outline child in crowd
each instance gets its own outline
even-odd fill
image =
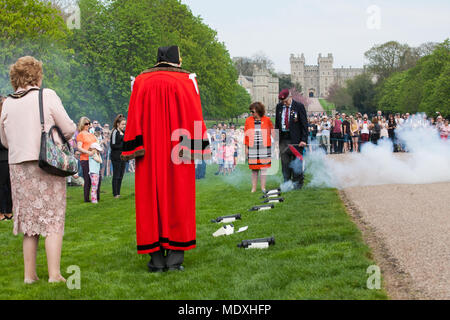
[[[234,167],[234,161],[235,145],[234,140],[235,139],[231,138],[226,141],[226,142],[224,150],[224,174],[231,174],[232,171]]]
[[[220,141],[217,147],[217,161],[219,166],[218,170],[219,171],[214,174],[216,175],[223,174],[224,172],[225,151],[226,141],[226,134],[222,132]]]
[[[94,143],[90,146],[89,150],[94,152],[93,156],[89,156],[89,173],[91,181],[91,203],[98,203],[97,193],[99,192],[100,172],[102,162],[101,153],[103,150],[99,143]]]

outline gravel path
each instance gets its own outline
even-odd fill
[[[394,262],[397,274],[393,278],[397,280],[405,273],[411,280],[409,287],[410,295],[402,296],[388,290],[395,286],[389,286],[389,277],[385,277],[388,291],[392,298],[418,299],[450,299],[450,182],[424,185],[388,185],[346,188],[341,192],[348,207],[352,207],[358,211],[358,218],[374,232],[382,244],[383,255]],[[381,263],[380,268],[385,272]]]

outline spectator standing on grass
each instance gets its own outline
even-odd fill
[[[322,124],[320,118],[318,118],[317,121],[317,126],[316,143],[317,144],[316,147],[314,149],[316,150],[321,147],[322,139]]]
[[[444,125],[443,117],[440,115],[439,115],[436,120],[435,126],[439,133],[440,133],[442,128]]]
[[[83,174],[84,184],[84,202],[90,202],[91,181],[89,174],[89,156],[93,155],[93,152],[89,150],[90,147],[93,143],[98,142],[94,134],[90,133],[91,121],[86,117],[81,117],[78,126],[79,133],[77,136],[77,148],[80,155],[80,162]]]
[[[121,154],[123,151],[123,141],[125,133],[126,122],[126,118],[121,114],[119,114],[114,121],[113,126],[113,130],[111,134],[111,141],[110,145],[111,149],[111,159],[113,166],[113,171],[112,186],[113,194],[114,198],[119,198],[121,189],[122,182],[126,167],[126,161],[121,160]]]
[[[318,127],[315,116],[314,118],[313,116],[310,120],[311,121],[308,128],[309,132],[309,140],[308,138],[309,148],[310,152],[312,152],[312,145],[316,143],[316,142]]]
[[[8,151],[0,142],[0,221],[11,220],[12,218],[12,208],[11,187],[9,167],[8,160]],[[1,115],[2,107],[3,103],[6,98],[0,95],[0,113]]]
[[[218,167],[218,171],[214,174],[217,175],[224,174],[225,151],[226,141],[226,133],[224,132],[222,132],[220,138],[219,143],[217,147],[217,152],[216,152]]]
[[[246,147],[246,157],[248,160],[249,167],[252,172],[252,193],[256,192],[258,180],[258,176],[260,176],[261,189],[264,193],[266,185],[266,170],[271,167],[271,154],[272,138],[274,126],[270,118],[266,116],[266,108],[262,103],[257,102],[250,105],[249,109],[251,116],[247,118],[245,125],[245,134],[244,143]]]
[[[378,140],[380,139],[381,129],[380,123],[378,121],[378,117],[374,117],[373,119],[372,117],[372,123],[370,127],[371,131],[371,142],[376,145],[378,144]]]
[[[91,183],[92,188],[91,193],[91,203],[97,204],[99,200],[97,196],[100,192],[101,181],[101,177],[100,173],[102,161],[101,156],[101,152],[103,152],[103,149],[100,144],[96,142],[91,145],[89,149],[92,153],[89,157],[89,172]]]
[[[348,115],[345,115],[345,116],[344,120],[342,124],[343,134],[343,152],[345,153],[350,151],[351,133],[351,128],[350,119]]]
[[[331,137],[333,149],[333,153],[341,153],[342,151],[342,138],[343,138],[342,134],[343,130],[342,127],[342,123],[340,119],[340,115],[336,114],[334,119],[332,121]]]
[[[445,120],[444,125],[441,127],[440,134],[441,139],[446,140],[448,140],[449,134],[450,136],[450,131],[449,120]]]
[[[368,119],[368,118],[367,114],[364,114],[362,123],[361,124],[360,133],[361,131],[361,142],[360,147],[369,141],[370,137],[370,122]]]
[[[102,176],[109,176],[111,175],[110,168],[111,164],[110,159],[110,149],[111,131],[109,127],[109,124],[104,124],[102,134],[103,138],[101,147],[103,148],[102,157],[102,164],[103,162],[101,173]]]
[[[322,136],[321,145],[323,145],[325,149],[325,150],[329,155],[331,152],[330,134],[331,124],[329,120],[328,122],[328,118],[327,115],[325,115],[321,123],[322,132]]]
[[[392,143],[394,147],[394,152],[395,152],[399,151],[397,149],[395,135],[395,131],[397,127],[397,123],[393,114],[390,114],[388,118],[387,127],[388,132],[388,136]]]
[[[234,159],[235,147],[234,138],[230,137],[226,141],[224,153],[224,174],[227,175],[231,174],[232,171],[234,166]]]
[[[352,115],[350,118],[350,133],[352,141],[352,148],[353,152],[359,152],[359,147],[358,143],[359,135],[359,126],[357,121]]]
[[[36,268],[36,262],[38,246],[40,236],[45,237],[45,248],[47,256],[49,283],[58,282],[65,282],[60,271],[61,250],[63,241],[66,203],[66,178],[52,175],[41,169],[38,164],[41,138],[41,127],[39,107],[39,93],[41,89],[43,76],[43,63],[30,56],[26,56],[18,59],[10,68],[10,76],[11,84],[15,92],[4,102],[0,120],[0,136],[1,142],[8,150],[12,196],[14,211],[14,235],[23,234],[24,280],[25,284],[31,284],[39,280]],[[67,114],[57,94],[52,89],[42,89],[44,121],[44,129],[47,133],[54,125],[58,126],[66,139],[70,139],[76,130],[76,126]]]
[[[381,120],[380,131],[380,139],[386,140],[389,139],[388,126],[384,118]]]

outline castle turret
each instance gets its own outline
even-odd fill
[[[302,92],[304,90],[305,86],[305,57],[303,53],[302,52],[301,56],[296,56],[292,54],[291,55],[290,59],[291,69],[291,81],[296,84],[300,84],[302,88]]]
[[[257,101],[262,102],[266,106],[269,102],[269,81],[271,77],[270,72],[269,74],[268,70],[263,69],[259,69],[259,68],[255,66],[253,72],[253,92],[254,96],[253,97],[255,102]]]
[[[320,88],[318,94],[319,97],[324,97],[328,96],[329,88],[334,82],[335,75],[334,74],[333,64],[334,62],[333,56],[330,52],[327,57],[323,57],[320,53],[318,58],[319,74],[319,78]]]

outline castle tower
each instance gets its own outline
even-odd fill
[[[258,101],[263,103],[263,104],[267,106],[270,102],[268,98],[269,94],[269,81],[271,77],[268,71],[266,70],[260,70],[259,68],[255,67],[253,71],[253,96],[254,102]]]
[[[301,56],[296,56],[292,53],[290,57],[291,73],[291,81],[294,83],[300,84],[302,88],[302,92],[304,92],[305,88],[305,57],[303,53],[302,52]]]
[[[270,77],[269,82],[268,94],[269,94],[268,98],[269,100],[267,104],[266,103],[267,112],[271,114],[275,114],[275,110],[277,105],[279,102],[278,98],[280,90],[279,87],[279,79],[275,77]]]
[[[333,66],[334,61],[333,56],[330,52],[327,57],[323,57],[320,53],[318,58],[319,74],[319,89],[318,96],[323,98],[328,96],[328,91],[330,87],[334,82],[335,78]]]

